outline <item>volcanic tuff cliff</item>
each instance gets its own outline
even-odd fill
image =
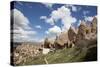
[[[97,18],[95,16],[91,24],[91,32],[93,33],[97,33]]]
[[[97,35],[96,32],[97,34],[97,19],[95,16],[92,21],[93,22],[91,22],[88,24],[85,23],[87,22],[82,21],[78,28],[77,27],[77,31],[74,27],[71,26],[68,31],[64,32],[63,32],[58,36],[56,38],[54,44],[55,45],[57,45],[61,47],[61,46],[65,46],[65,44],[68,45],[73,45],[71,44],[77,45],[80,41],[84,40],[82,41],[87,40],[91,40],[91,38],[94,39],[92,38],[96,39]],[[54,47],[56,48],[57,46]],[[50,42],[49,41],[49,43],[50,43]],[[45,44],[45,43],[44,42],[44,44]]]

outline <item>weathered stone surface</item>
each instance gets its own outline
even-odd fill
[[[94,17],[93,21],[87,24],[86,25],[87,22],[82,21],[80,25],[77,29],[77,30],[73,27],[71,26],[68,31],[64,32],[63,32],[58,36],[56,38],[53,44],[52,44],[47,40],[49,39],[45,39],[44,46],[46,48],[51,48],[53,46],[55,48],[61,48],[66,47],[64,46],[71,47],[73,45],[74,46],[82,42],[85,42],[85,40],[89,40],[97,38],[97,33],[96,35],[97,29],[97,19],[98,18]]]
[[[69,39],[68,38],[68,33],[66,32],[62,32],[64,33],[60,33],[62,34],[56,38],[56,40],[58,43],[59,44],[63,46],[65,42],[66,43],[67,43]]]
[[[80,27],[79,25],[77,36],[77,40],[84,39],[86,34],[86,26],[85,22],[81,22]]]
[[[74,43],[75,42],[77,33],[73,27],[70,27],[69,31],[68,29],[68,37],[70,41]]]
[[[68,37],[68,33],[67,32],[63,32],[58,36],[56,38],[54,44],[55,44],[55,48],[62,48],[68,46],[68,45],[70,42]]]
[[[87,22],[82,22],[79,27],[78,30],[77,38],[75,42],[76,46],[77,44],[79,48],[80,44],[82,46],[83,45],[84,46],[90,44],[88,43],[92,41],[90,40],[96,40],[97,38],[97,18],[95,16],[92,22],[90,22],[90,26],[88,23],[88,25],[84,24]]]
[[[91,32],[93,33],[97,33],[97,18],[95,16],[91,24]]]
[[[50,41],[49,43],[48,38],[45,38],[44,44],[43,47],[45,48],[49,48]]]

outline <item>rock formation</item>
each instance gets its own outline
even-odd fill
[[[70,42],[74,43],[75,42],[77,33],[73,27],[69,27],[71,28],[68,30],[68,37],[70,41]]]
[[[97,18],[95,16],[91,24],[91,32],[93,33],[97,33]]]
[[[47,39],[49,38],[45,38],[44,44],[43,47],[46,48],[52,48],[53,46],[53,44]]]
[[[54,43],[56,48],[61,48],[67,46],[68,46],[68,45],[70,42],[68,38],[68,33],[66,32],[62,32],[58,37],[57,35]]]
[[[84,39],[84,38],[86,34],[86,26],[85,22],[81,22],[80,26],[78,27],[77,40]]]
[[[94,39],[98,36],[96,36],[97,34],[96,35],[97,29],[97,19],[98,18],[94,17],[93,21],[88,24],[85,23],[87,22],[82,21],[80,25],[77,29],[77,30],[73,27],[71,26],[68,31],[64,32],[63,32],[58,36],[56,36],[56,38],[54,42],[54,44],[52,44],[48,41],[47,37],[45,40],[44,45],[45,48],[52,48],[50,47],[57,48],[62,48],[66,46],[67,47],[71,47],[82,43],[89,40]]]
[[[95,16],[92,22],[91,21],[89,26],[89,24],[87,25],[86,26],[85,22],[82,22],[79,27],[78,30],[78,31],[75,43],[79,48],[80,44],[81,46],[84,45],[82,46],[88,45],[89,45],[89,44],[92,40],[96,41],[97,39],[96,40],[97,36],[97,33],[96,35],[97,31],[97,20]]]

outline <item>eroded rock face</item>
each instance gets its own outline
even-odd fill
[[[44,44],[43,47],[46,48],[53,48],[55,46],[47,39],[49,38],[45,38]]]
[[[80,27],[79,25],[77,36],[77,40],[84,39],[86,34],[86,26],[85,22],[81,22]]]
[[[61,35],[57,37],[56,36],[56,40],[58,43],[59,44],[63,46],[65,42],[66,43],[67,43],[69,39],[68,38],[68,33],[67,32],[63,32],[62,34],[61,32]]]
[[[73,27],[70,27],[69,31],[68,29],[68,37],[70,41],[74,43],[75,42],[77,33]]]
[[[93,33],[97,33],[97,18],[95,16],[91,24],[91,32]]]
[[[62,48],[68,46],[68,45],[70,42],[68,37],[68,33],[67,32],[63,32],[58,36],[56,38],[54,44],[55,44],[55,48]]]
[[[49,48],[50,41],[49,43],[48,38],[45,38],[44,44],[43,47],[45,48]]]
[[[91,33],[91,26],[90,25],[86,25],[86,35]]]
[[[87,26],[84,21],[84,23],[82,22],[79,27],[78,30],[77,38],[75,44],[79,46],[83,44],[84,45],[89,45],[89,42],[92,42],[92,40],[96,40],[97,38],[97,18],[95,16],[93,20],[90,24],[91,25],[88,24]],[[85,44],[85,42],[86,42],[86,43]]]
[[[53,45],[54,48],[61,48],[66,47],[64,46],[71,47],[72,45],[76,46],[74,45],[81,44],[81,42],[85,42],[87,40],[96,39],[97,37],[97,33],[96,35],[97,29],[97,19],[98,18],[94,17],[93,21],[88,24],[85,23],[87,22],[82,21],[80,25],[77,29],[76,31],[75,28],[71,27],[70,27],[68,31],[64,32],[63,32],[58,36],[56,38],[54,42],[54,44],[51,44],[48,40],[47,38],[44,43],[45,43],[44,46],[45,48],[49,48]]]

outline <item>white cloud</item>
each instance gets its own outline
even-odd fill
[[[72,23],[76,22],[76,18],[75,18],[71,16],[71,12],[69,8],[67,8],[64,6],[61,7],[56,10],[53,10],[50,15],[50,17],[45,19],[46,23],[48,23],[52,25],[54,25],[56,21],[57,22],[59,20],[61,20],[61,24],[63,24],[63,28],[62,26],[64,32],[65,29],[67,31],[71,25]],[[47,20],[48,20],[48,21],[47,22]]]
[[[60,35],[61,33],[61,28],[55,25],[55,27],[54,25],[51,29],[50,27],[47,31],[44,32],[48,35],[45,36],[52,40],[56,38],[56,36]]]
[[[82,21],[83,20],[79,20],[77,26],[79,27]]]
[[[47,29],[49,30],[45,32],[46,34],[51,35],[58,35],[62,32],[61,31],[60,27],[56,26],[52,26],[54,27]]]
[[[76,12],[77,11],[77,7],[73,6],[72,7],[72,11]]]
[[[41,16],[40,19],[47,19],[47,17],[45,16]]]
[[[62,7],[57,9],[57,10],[52,11],[51,15],[51,19],[52,17],[56,22],[56,20],[65,18],[66,16],[70,16],[71,14],[70,9],[69,9],[64,6],[62,6]]]
[[[41,16],[40,19],[43,19],[45,22],[51,24],[49,25],[54,25],[54,21],[53,18],[48,18],[45,16]]]
[[[53,18],[49,18],[45,20],[46,22],[52,25],[54,25],[54,21]]]
[[[61,33],[61,31],[60,27],[56,26],[54,26],[48,30],[50,31],[48,32],[57,34]]]
[[[18,28],[18,26],[23,28],[24,29],[32,29],[27,25],[29,25],[29,21],[19,10],[15,9],[13,9],[12,11],[13,15],[14,25],[15,28],[17,26]]]
[[[49,34],[49,32],[47,31],[44,32],[47,34]]]
[[[85,21],[90,21],[90,23],[93,19],[93,17],[91,16],[85,16]]]
[[[62,23],[63,21],[62,25],[63,23],[62,31],[67,31],[70,27],[72,24],[72,23],[76,22],[76,18],[69,16],[71,17],[66,17],[62,19]]]
[[[44,5],[49,8],[53,8],[51,7],[55,4],[51,3],[41,3]]]
[[[18,41],[22,42],[25,41],[29,41],[29,40],[31,36],[31,35],[35,35],[36,33],[36,31],[33,31],[31,27],[29,25],[30,22],[29,22],[28,18],[24,16],[24,14],[20,11],[16,9],[13,9],[12,12],[12,17],[13,21],[14,25],[13,23],[14,27],[13,25],[14,28],[12,32],[13,32],[14,37],[13,41],[14,39],[14,42],[20,42]]]
[[[39,25],[35,26],[35,27],[39,29],[43,28]]]
[[[64,7],[71,8],[72,11],[75,12],[81,9],[76,7],[76,6],[69,4],[68,5],[64,5],[66,6]]]
[[[90,11],[83,11],[83,14],[86,16],[89,12]]]

